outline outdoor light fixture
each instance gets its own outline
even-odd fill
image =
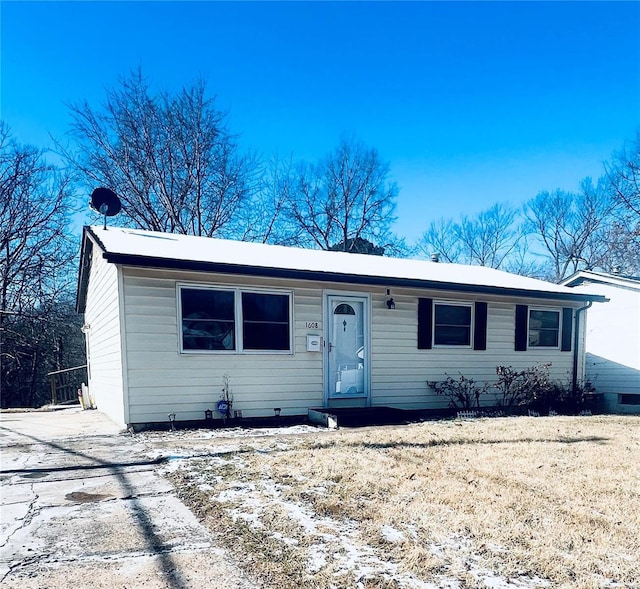
[[[394,299],[389,295],[391,295],[391,291],[388,287],[386,290],[386,296],[389,297],[386,301],[386,305],[389,310],[395,309],[395,303]]]
[[[281,413],[281,408],[274,408],[274,416],[277,418],[279,418]]]
[[[211,421],[213,417],[213,415],[212,410],[208,409],[206,410],[205,411],[205,420],[207,421]]]

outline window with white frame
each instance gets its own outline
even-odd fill
[[[528,334],[528,343],[529,347],[559,347],[560,323],[560,310],[529,309]]]
[[[247,290],[237,288],[225,289],[207,287],[179,285],[181,340],[181,352],[242,352],[246,351],[251,352],[291,352],[291,293]]]
[[[471,346],[471,341],[472,309],[472,304],[462,304],[440,303],[436,302],[434,305],[434,345]]]

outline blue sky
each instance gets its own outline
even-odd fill
[[[352,134],[378,149],[400,187],[396,231],[414,241],[434,219],[475,213],[499,201],[519,205],[544,189],[576,190],[581,177],[601,175],[603,162],[640,128],[640,3],[634,2],[449,2],[293,2],[24,2],[4,0],[0,5],[0,117],[9,123],[18,141],[50,146],[49,134],[62,139],[70,121],[65,103],[86,99],[94,106],[101,102],[105,89],[138,66],[159,87],[175,89],[203,75],[221,108],[228,109],[231,130],[241,135],[241,145],[269,156],[317,158],[336,145],[341,134]]]

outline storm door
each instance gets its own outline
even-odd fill
[[[339,399],[367,397],[369,388],[368,343],[368,298],[364,297],[328,295],[327,300],[327,334],[326,338],[327,370],[326,381],[328,389],[327,394],[327,399]]]

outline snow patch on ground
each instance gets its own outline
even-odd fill
[[[406,538],[403,532],[394,528],[390,526],[382,526],[381,530],[381,534],[383,538],[387,541],[391,543],[395,543],[403,541]]]
[[[280,437],[284,436],[318,434],[319,429],[317,426],[302,424],[301,425],[265,428],[251,428],[239,427],[212,429],[179,430],[164,432],[142,432],[135,435],[145,441],[170,440],[177,442],[185,440],[208,440],[240,438],[245,440],[250,438]]]

